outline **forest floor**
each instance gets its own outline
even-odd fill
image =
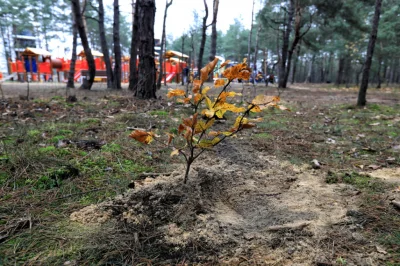
[[[369,89],[367,108],[356,108],[357,88],[338,88],[325,84],[296,84],[280,92],[282,102],[292,111],[264,110],[261,114],[264,120],[256,128],[242,132],[205,153],[194,163],[187,184],[183,184],[184,159],[170,156],[171,150],[154,144],[145,146],[127,137],[134,128],[152,129],[159,132],[176,132],[182,116],[188,116],[189,109],[164,98],[167,89],[161,89],[159,100],[143,101],[134,99],[128,91],[108,91],[98,84],[93,91],[71,90],[78,97],[76,102],[65,102],[66,90],[49,84],[30,86],[29,102],[26,98],[26,84],[4,83],[3,87],[4,97],[0,102],[0,265],[282,265],[400,265],[400,213],[396,206],[400,199],[400,88]],[[255,86],[257,94],[277,95],[277,87],[260,85]],[[246,84],[244,100],[250,100],[255,88]],[[232,90],[242,91],[242,84],[234,84]]]

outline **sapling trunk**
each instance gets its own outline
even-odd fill
[[[188,179],[189,175],[190,168],[193,161],[192,161],[190,157],[187,161],[185,175],[184,180],[184,184],[186,184]]]

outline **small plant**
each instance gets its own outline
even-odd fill
[[[170,90],[167,95],[169,98],[178,97],[177,102],[188,104],[193,108],[193,112],[191,116],[183,119],[177,130],[177,135],[171,133],[167,133],[168,139],[164,144],[173,148],[171,156],[178,155],[182,155],[186,162],[186,170],[184,179],[184,183],[187,182],[191,165],[204,151],[211,149],[229,137],[234,137],[240,131],[254,127],[256,122],[262,121],[261,118],[249,119],[250,113],[257,113],[269,107],[274,107],[284,110],[289,110],[286,108],[277,104],[280,100],[279,96],[273,96],[259,95],[254,99],[243,106],[238,106],[231,100],[236,96],[241,96],[241,94],[228,90],[232,81],[236,79],[248,80],[250,77],[251,70],[247,65],[246,60],[232,67],[226,69],[223,74],[227,78],[223,79],[217,79],[214,83],[214,89],[219,89],[217,96],[213,99],[207,94],[213,90],[210,86],[204,86],[204,82],[208,80],[209,73],[212,73],[218,61],[217,57],[200,70],[200,79],[193,81],[192,93],[187,93],[186,90],[178,89]],[[148,144],[158,137],[155,132],[148,132],[139,130],[135,130],[128,136],[142,143]],[[218,131],[212,130],[216,120],[225,118],[226,112],[231,112],[235,114],[235,119],[232,125],[224,130]],[[181,141],[174,143],[174,139],[178,137]],[[230,62],[226,61],[220,66],[223,67]]]

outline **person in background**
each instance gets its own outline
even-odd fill
[[[189,68],[187,66],[183,69],[182,73],[183,71],[182,76],[183,74],[183,80],[184,84],[188,84]]]

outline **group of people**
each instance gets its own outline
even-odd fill
[[[267,87],[269,83],[274,84],[275,78],[273,74],[266,75],[259,71],[254,70],[250,78],[250,82],[254,84],[265,82],[265,84]],[[190,70],[188,67],[184,67],[182,71],[182,75],[184,84],[190,83],[189,82]]]
[[[265,82],[266,86],[268,86],[268,82],[269,83],[273,84],[275,78],[273,74],[266,75],[264,74],[260,71],[256,72],[258,71],[254,70],[251,76],[250,81],[251,83],[255,84]]]

